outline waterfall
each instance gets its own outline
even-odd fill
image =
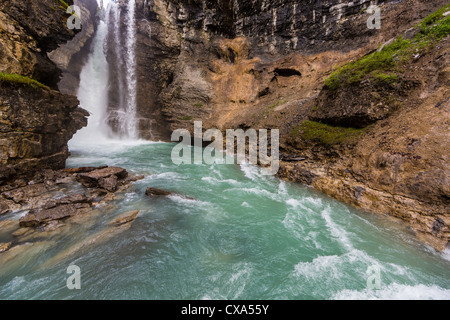
[[[122,13],[123,8],[117,1],[109,0],[97,0],[99,7],[98,16],[98,22],[90,53],[80,75],[80,83],[77,96],[80,102],[81,107],[89,111],[91,115],[88,120],[88,126],[77,133],[71,142],[71,146],[93,143],[97,143],[102,140],[119,139],[134,140],[138,138],[136,115],[137,103],[136,49],[136,0],[129,0],[126,6],[126,14]],[[111,91],[117,96],[117,103],[111,108]],[[116,77],[112,82],[112,77]]]
[[[110,38],[113,42],[110,48],[114,56],[111,67],[116,72],[114,82],[117,87],[113,87],[118,97],[117,108],[111,116],[119,138],[136,139],[138,135],[136,126],[137,126],[136,116],[137,96],[136,55],[136,20],[135,16],[136,10],[136,4],[135,0],[129,0],[126,9],[126,14],[122,15],[122,9],[119,3],[115,2],[111,3],[112,20],[110,29],[113,34]]]
[[[109,68],[104,49],[104,44],[108,36],[109,14],[109,6],[105,6],[100,12],[99,22],[88,59],[80,74],[80,82],[77,97],[80,102],[80,106],[90,112],[90,116],[88,120],[88,126],[79,131],[70,142],[71,147],[107,140],[110,133],[110,129],[106,122],[106,111],[108,107],[109,73]]]
[[[137,89],[136,66],[136,32],[135,9],[136,5],[135,0],[129,0],[128,4],[126,24],[127,26],[127,35],[125,43],[126,49],[125,65],[126,65],[127,95],[127,102],[124,122],[121,131],[127,138],[137,138],[136,121],[136,99]]]

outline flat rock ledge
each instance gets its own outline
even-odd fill
[[[103,166],[101,167],[89,167],[65,169],[56,171],[46,170],[38,173],[29,181],[19,180],[7,185],[0,186],[0,215],[18,211],[30,211],[19,220],[19,226],[23,228],[38,227],[54,228],[60,226],[65,219],[75,216],[79,216],[90,211],[98,204],[116,199],[116,193],[123,191],[130,187],[132,182],[142,179],[144,177],[131,174],[124,168]]]

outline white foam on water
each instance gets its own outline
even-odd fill
[[[295,266],[294,275],[304,277],[308,279],[316,279],[324,277],[337,276],[340,274],[340,266],[343,261],[343,256],[334,255],[330,256],[320,256],[316,258],[311,262],[300,262]]]
[[[286,205],[287,204],[295,208],[300,207],[306,209],[301,202],[302,201],[300,201],[296,199],[291,198],[286,201]]]
[[[317,208],[321,208],[323,206],[322,199],[321,199],[317,197],[316,198],[312,197],[305,197],[301,200],[306,204],[310,204],[314,207]]]
[[[231,188],[223,191],[226,192],[231,192],[235,193],[236,191],[240,191],[240,192],[252,194],[257,196],[265,198],[269,198],[278,202],[277,195],[267,190],[261,188],[255,187],[252,188]]]
[[[427,285],[421,284],[410,286],[412,285],[406,285],[394,283],[382,288],[379,290],[366,289],[358,291],[359,290],[343,290],[333,295],[332,299],[335,300],[446,300],[450,299],[450,289],[442,288],[436,285]]]
[[[281,196],[286,196],[288,195],[287,186],[285,181],[281,181],[279,184],[278,194]]]
[[[236,186],[241,185],[241,183],[236,180],[232,179],[219,179],[212,177],[208,176],[206,177],[202,177],[202,179],[201,180],[213,185],[230,184]]]
[[[184,178],[179,173],[173,172],[162,172],[164,173],[154,174],[146,177],[141,181],[148,182],[156,180],[168,180],[172,181],[177,180],[181,180]]]
[[[241,205],[242,207],[253,208],[251,205],[246,202],[243,202]]]
[[[247,178],[251,180],[254,180],[260,176],[259,171],[258,173],[257,167],[249,164],[241,164],[240,167],[242,171]]]
[[[304,227],[298,220],[297,216],[291,212],[288,212],[282,222],[285,228],[291,231],[297,239],[305,240],[304,237],[305,228]]]
[[[450,261],[450,248],[445,249],[441,254],[440,254],[442,258],[448,261]]]
[[[229,295],[233,295],[228,299],[235,300],[240,298],[251,276],[252,272],[252,266],[248,263],[239,263],[233,268],[235,272],[231,276],[229,282],[231,291]]]
[[[190,207],[206,209],[208,213],[215,214],[218,212],[212,203],[195,199],[188,198],[181,195],[169,195],[168,198],[174,202],[180,204],[186,208]],[[191,212],[188,210],[183,211],[187,213]]]
[[[328,229],[333,237],[338,240],[341,245],[346,249],[349,251],[353,250],[354,248],[348,236],[347,232],[333,221],[330,214],[331,214],[331,209],[329,206],[323,210],[322,211],[321,215],[323,219],[324,219]]]

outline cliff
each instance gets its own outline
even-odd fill
[[[202,0],[136,0],[137,113],[140,138],[169,140],[171,131],[181,128],[192,130],[194,120],[202,120],[204,129],[252,128],[279,129],[281,134],[282,160],[279,177],[309,185],[329,195],[363,209],[403,220],[425,242],[440,250],[444,249],[450,240],[449,199],[449,95],[449,34],[417,48],[414,43],[425,44],[418,36],[437,21],[428,18],[429,25],[421,25],[423,19],[445,5],[447,1],[404,0],[380,2],[381,24],[379,29],[368,28],[367,22],[371,15],[366,9],[375,1],[351,1],[333,0],[311,1],[292,0],[260,1]],[[66,72],[71,81],[60,83],[60,88],[72,93],[76,89],[77,73],[88,50],[92,29],[86,28],[79,42],[57,50],[51,55]],[[86,25],[92,24],[94,11],[91,0],[78,0],[87,11]],[[110,110],[117,108],[118,99],[113,89],[110,95]],[[127,0],[118,0],[122,15],[126,14]],[[119,70],[112,70],[111,77],[113,83]],[[114,59],[114,54],[107,52],[108,60]],[[394,40],[402,34],[404,41]],[[383,60],[381,68],[373,66]],[[441,9],[439,19],[447,12]]]
[[[54,50],[73,37],[75,33],[67,28],[66,23],[67,18],[66,9],[60,1],[50,0],[30,1],[0,1],[0,115],[0,159],[1,163],[0,184],[15,178],[31,176],[41,169],[57,169],[64,168],[66,159],[69,155],[67,143],[76,131],[87,124],[87,113],[78,107],[78,100],[73,96],[62,94],[56,89],[61,73],[57,66],[48,58],[47,53]]]
[[[406,222],[419,237],[439,250],[444,249],[450,239],[449,200],[449,142],[448,137],[449,57],[448,36],[427,51],[414,52],[414,57],[395,73],[383,70],[371,78],[364,77],[348,85],[331,88],[333,71],[338,67],[363,58],[402,35],[411,41],[418,32],[416,26],[426,17],[445,5],[447,1],[424,1],[418,0],[386,1],[381,5],[381,29],[371,29],[367,27],[369,1],[192,1],[137,1],[140,14],[138,49],[139,80],[139,112],[142,118],[153,119],[153,127],[142,125],[141,131],[144,138],[151,127],[153,136],[168,140],[168,133],[179,128],[192,129],[194,120],[202,120],[204,128],[253,128],[280,129],[282,144],[282,166],[278,176],[309,185],[338,199],[370,211],[398,218]]]

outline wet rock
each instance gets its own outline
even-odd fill
[[[125,183],[129,183],[138,181],[143,179],[146,177],[143,175],[129,174],[128,177],[121,182],[122,184]]]
[[[35,227],[49,222],[55,220],[61,220],[73,216],[77,213],[77,208],[73,205],[62,205],[57,207],[56,207],[35,212],[36,211],[31,211],[25,216],[20,219],[19,223],[21,227]]]
[[[12,244],[13,243],[10,242],[6,243],[0,243],[0,253],[7,252],[5,251],[9,250]]]
[[[146,195],[150,197],[160,197],[177,196],[181,197],[185,199],[192,200],[196,200],[193,198],[189,197],[169,191],[150,187],[146,189]]]
[[[56,207],[60,205],[73,204],[80,204],[82,203],[87,204],[92,202],[90,198],[88,198],[85,194],[75,193],[76,194],[71,194],[65,197],[58,199],[51,199],[45,203],[42,207],[42,209],[50,209]]]
[[[21,227],[35,227],[41,225],[47,224],[52,221],[61,220],[74,216],[82,209],[90,208],[92,201],[92,199],[83,194],[72,194],[60,199],[52,199],[48,201],[39,209],[33,209],[25,216],[20,219],[19,223]]]
[[[94,245],[98,245],[107,241],[108,241],[117,235],[128,230],[132,225],[132,224],[140,211],[131,211],[120,215],[110,222],[105,229],[103,229],[96,233],[85,238],[79,242],[71,246],[58,254],[43,264],[40,268],[48,268],[63,260],[68,258],[80,252],[89,248]]]
[[[10,200],[14,201],[16,203],[24,203],[28,200],[32,198],[34,198],[43,194],[47,192],[48,190],[45,184],[36,184],[34,185],[29,185],[9,191],[3,193],[3,197]]]
[[[59,221],[51,221],[44,226],[41,231],[44,232],[52,232],[64,226],[65,226],[65,224]]]
[[[103,189],[96,188],[94,189],[89,190],[89,197],[91,200],[93,204],[99,203],[99,202],[103,200],[105,196],[107,196],[109,192]]]
[[[119,180],[125,179],[128,177],[128,173],[125,169],[117,167],[105,167],[107,168],[93,170],[87,173],[81,173],[77,174],[77,181],[83,185],[88,188],[94,188],[103,187],[99,184],[101,184],[109,188],[113,186],[114,178],[106,180],[104,179],[110,178],[114,176]]]
[[[15,237],[21,237],[27,235],[28,235],[34,231],[32,229],[25,227],[21,227],[23,228],[20,228],[11,234]]]
[[[0,197],[0,215],[2,215],[10,212],[11,210],[10,206],[10,202],[2,197]]]
[[[120,226],[134,221],[139,213],[141,211],[137,210],[133,210],[135,211],[124,212],[126,213],[120,214],[111,224],[110,222],[111,225]]]
[[[111,175],[110,177],[104,178],[100,178],[98,181],[98,186],[110,192],[115,192],[117,189],[118,177],[115,175]]]
[[[166,196],[176,195],[176,194],[170,191],[168,191],[160,189],[150,187],[146,189],[146,195],[151,197],[155,197]]]
[[[15,220],[3,220],[5,221],[0,221],[0,231],[1,229],[2,233],[6,233],[10,234],[16,231],[19,227],[18,222]]]
[[[92,172],[92,171],[102,169],[107,168],[107,166],[103,166],[99,167],[86,167],[72,168],[64,169],[65,172],[69,174],[87,173]]]

